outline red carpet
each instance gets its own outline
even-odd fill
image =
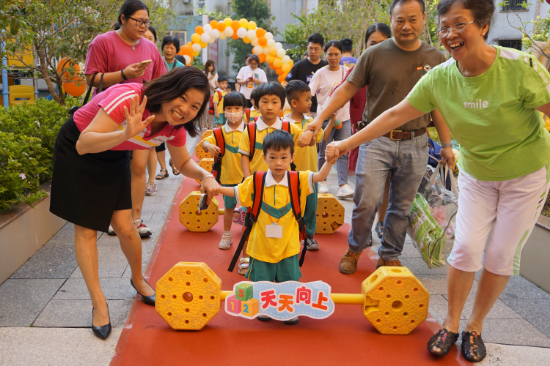
[[[363,316],[359,305],[336,305],[335,313],[327,319],[319,320],[302,317],[297,325],[289,326],[276,321],[267,323],[234,317],[225,314],[222,303],[220,312],[201,331],[173,331],[156,312],[154,308],[136,300],[120,339],[111,365],[246,365],[259,364],[263,366],[274,365],[430,365],[434,364],[457,365],[470,365],[459,354],[456,346],[448,356],[441,359],[432,357],[426,350],[426,342],[440,327],[431,317],[408,336],[380,335]],[[186,178],[176,195],[149,265],[146,275],[154,285],[177,261],[206,262],[223,281],[223,290],[231,290],[234,283],[242,281],[245,277],[226,271],[240,235],[240,226],[234,225],[232,230],[234,241],[232,248],[226,252],[217,248],[223,228],[223,221],[221,216],[216,226],[208,233],[194,233],[187,231],[178,218],[178,205],[192,190],[198,190],[198,184],[193,180]],[[338,270],[338,263],[347,246],[347,237],[350,227],[346,225],[332,235],[316,236],[321,249],[317,252],[308,252],[302,270],[302,282],[322,280],[330,284],[334,293],[359,293],[361,282],[375,270],[376,255],[370,250],[365,251],[359,262],[358,271],[352,275],[343,275]]]

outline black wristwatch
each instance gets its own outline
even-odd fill
[[[121,74],[123,79],[125,80],[129,80],[128,79],[125,75],[123,71],[124,70],[121,70]]]

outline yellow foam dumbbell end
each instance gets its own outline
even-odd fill
[[[194,263],[180,262],[170,269],[156,284],[156,303],[155,308],[157,312],[173,329],[184,330],[200,330],[219,312],[220,306],[222,280],[204,263]]]
[[[200,166],[204,169],[209,172],[213,170],[212,169],[214,163],[214,159],[212,158],[204,158],[199,162],[199,166]],[[196,179],[196,180],[199,185],[202,184],[202,180]]]
[[[201,194],[200,191],[193,191],[179,204],[179,218],[181,223],[191,232],[206,232],[212,228],[218,221],[220,214],[223,214],[223,209],[219,209],[219,205],[217,200],[213,197],[207,210],[198,211],[198,206]]]
[[[363,310],[366,318],[381,334],[408,334],[428,317],[429,293],[411,271],[405,267],[380,267],[367,278],[362,284],[362,293],[365,297]]]
[[[199,160],[202,160],[206,158],[213,158],[213,156],[209,153],[204,150],[202,146],[203,141],[201,140],[196,146],[195,150],[195,154]]]
[[[345,210],[342,204],[331,194],[318,194],[318,202],[316,216],[316,234],[332,234],[340,227],[344,224],[345,216]]]
[[[202,133],[201,140],[203,140],[207,137],[213,134],[213,130],[207,130]]]

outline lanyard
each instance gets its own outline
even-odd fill
[[[265,191],[265,189],[264,188],[263,197],[264,201],[266,205],[266,210],[271,222],[276,225],[278,225],[278,223],[282,217],[282,216],[277,219],[277,221],[273,221],[272,217],[269,212],[269,206],[266,200]],[[275,185],[274,188],[274,206],[276,202],[276,198],[275,194],[276,192],[276,186],[278,185]],[[283,207],[285,207],[288,205],[289,201],[289,197],[288,188],[287,191],[287,202],[285,206]]]

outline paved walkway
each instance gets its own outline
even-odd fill
[[[127,263],[116,238],[101,234],[98,239],[99,271],[102,287],[109,303],[113,332],[108,341],[101,341],[92,335],[90,327],[92,305],[74,255],[74,227],[67,223],[51,240],[0,286],[0,365],[109,365],[136,293],[129,283],[130,275]],[[489,355],[482,365],[543,365],[550,359],[550,295],[521,277],[513,277],[486,320],[483,336],[488,345]],[[440,324],[445,316],[447,303],[445,269],[428,269],[413,245],[411,239],[407,238],[402,259],[403,264],[411,269],[431,293],[430,312]],[[157,181],[158,189],[157,195],[145,198],[142,218],[155,233],[151,238],[143,240],[143,262],[145,268],[156,244],[168,211],[181,179],[171,175],[168,179]],[[337,190],[337,176],[333,169],[328,181],[331,193],[335,194]],[[463,312],[463,324],[469,315],[473,304],[472,293]],[[353,202],[343,201],[346,211],[346,222],[350,221]],[[194,150],[195,139],[189,139],[188,149]],[[374,235],[374,251],[379,245],[379,239]],[[354,186],[355,177],[350,177],[350,185]]]

